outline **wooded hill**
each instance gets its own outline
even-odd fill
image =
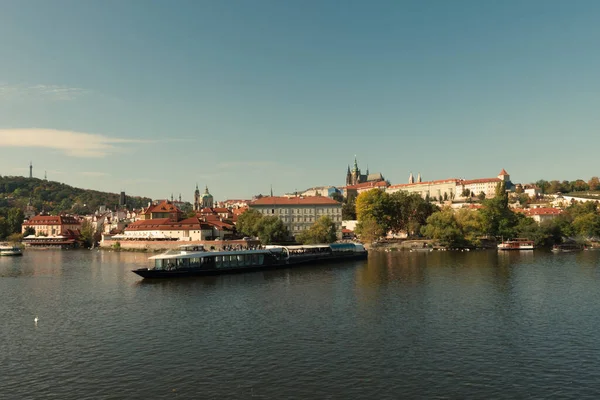
[[[35,207],[36,213],[44,211],[50,214],[56,214],[63,212],[83,215],[92,213],[104,205],[113,210],[119,205],[119,194],[86,189],[76,188],[59,182],[43,180],[36,178],[27,178],[19,176],[0,176],[0,216],[6,216],[9,208],[19,208],[24,210],[29,202]],[[128,209],[146,207],[151,198],[126,196],[126,204]]]

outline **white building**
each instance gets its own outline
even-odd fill
[[[335,224],[337,237],[341,239],[342,235],[342,204],[328,197],[321,196],[307,197],[285,197],[272,196],[260,198],[249,204],[250,209],[254,209],[266,216],[276,216],[281,219],[291,235],[295,236],[310,228],[321,216],[328,216]]]

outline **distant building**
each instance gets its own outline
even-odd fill
[[[29,227],[35,230],[35,235],[28,235],[23,238],[23,242],[26,246],[35,247],[58,247],[62,248],[71,247],[76,247],[80,234],[81,224],[80,220],[73,216],[60,216],[39,215],[31,218],[22,224],[22,233],[25,234]]]
[[[193,206],[194,211],[199,211],[203,208],[213,208],[214,204],[214,197],[210,194],[207,186],[205,186],[205,192],[201,195],[197,184],[196,189],[194,195],[194,208]]]
[[[342,224],[342,204],[330,198],[321,196],[305,197],[285,197],[271,196],[269,197],[263,197],[254,201],[249,205],[250,209],[254,209],[266,216],[276,216],[281,220],[288,230],[291,236],[295,236],[310,228],[321,216],[329,216],[336,225],[336,233],[339,240],[342,236],[341,222]]]
[[[495,196],[496,188],[500,183],[504,182],[507,189],[511,189],[513,185],[510,180],[510,176],[503,168],[496,178],[489,178],[466,180],[460,180],[457,186],[457,196],[464,197],[462,195],[467,189],[474,197],[484,193],[486,198],[490,198]]]
[[[22,234],[29,228],[33,228],[35,231],[35,236],[61,236],[74,233],[78,234],[81,227],[81,222],[75,216],[65,216],[61,215],[57,216],[41,215],[37,215],[24,222],[22,225]]]
[[[297,193],[288,193],[283,196],[288,197],[292,197],[301,196],[305,197],[320,196],[332,197],[336,193],[341,194],[341,190],[334,186],[319,186],[317,187],[313,187],[305,190],[305,191]]]
[[[378,181],[374,182],[366,182],[354,185],[350,185],[342,188],[342,193],[345,198],[351,197],[355,197],[362,192],[367,191],[374,189],[386,190],[389,185],[386,181]]]
[[[563,211],[559,209],[555,208],[547,207],[541,208],[536,208],[524,210],[524,214],[529,217],[530,217],[539,224],[546,221],[550,221],[554,219],[563,213]]]
[[[488,178],[467,180],[454,178],[422,182],[420,172],[416,181],[416,183],[412,172],[410,173],[408,183],[404,184],[391,185],[385,190],[389,193],[393,193],[401,190],[410,193],[416,193],[424,198],[428,197],[440,201],[448,201],[467,198],[463,194],[469,193],[469,195],[474,197],[484,193],[487,199],[495,196],[496,187],[499,183],[504,182],[507,190],[511,190],[514,186],[510,180],[510,176],[503,168],[499,175],[494,178]]]
[[[346,186],[356,185],[361,183],[370,182],[376,182],[385,180],[381,173],[376,173],[370,174],[367,166],[366,174],[362,174],[358,164],[355,156],[354,163],[352,170],[351,170],[349,165],[348,165],[346,177]]]
[[[119,201],[119,207],[125,207],[127,202],[126,201],[126,195],[124,191],[122,191],[120,192]]]

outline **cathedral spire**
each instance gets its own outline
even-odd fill
[[[419,171],[417,179],[418,184],[419,183],[423,182],[422,181],[421,175]]]
[[[408,182],[409,184],[413,184],[414,182],[414,177],[412,171],[411,171],[409,176],[409,180]]]

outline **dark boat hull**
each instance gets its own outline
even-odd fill
[[[327,262],[331,262],[348,261],[364,259],[368,258],[368,252],[357,254],[329,255],[300,256],[291,258],[277,263],[273,263],[266,265],[259,265],[239,267],[223,268],[193,268],[185,269],[163,270],[142,268],[131,271],[146,279],[176,278],[230,274],[272,269],[281,268],[287,268]]]

